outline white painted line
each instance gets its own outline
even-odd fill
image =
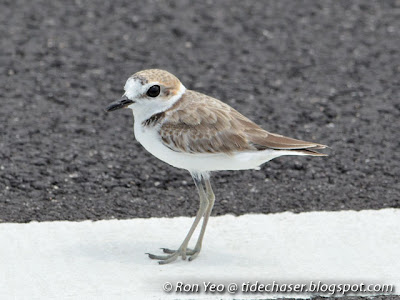
[[[0,299],[142,299],[189,298],[193,299],[270,298],[272,294],[241,294],[193,293],[189,294],[165,293],[161,290],[164,282],[171,282],[175,285],[178,281],[201,284],[208,281],[219,283],[258,281],[262,283],[280,282],[293,283],[316,281],[343,283],[384,283],[397,285],[397,294],[400,290],[400,209],[386,209],[375,211],[312,212],[299,214],[285,213],[266,215],[223,216],[211,218],[205,240],[203,251],[193,262],[179,260],[172,264],[161,266],[147,258],[145,252],[160,253],[159,247],[178,247],[192,222],[193,218],[113,220],[93,222],[50,222],[22,224],[0,224]],[[306,295],[297,293],[297,297]]]

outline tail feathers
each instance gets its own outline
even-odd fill
[[[302,149],[295,149],[290,151],[293,151],[295,153],[302,153],[303,155],[318,156],[328,156],[328,154],[318,152],[313,149],[323,149],[327,147],[320,147],[320,148]]]
[[[261,132],[255,131],[249,132],[247,137],[252,145],[258,150],[272,149],[277,150],[284,150],[300,152],[307,155],[322,156],[327,156],[324,154],[320,153],[314,150],[325,149],[327,146],[321,144],[299,140],[276,134],[267,132],[263,130]]]

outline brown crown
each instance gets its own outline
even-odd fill
[[[146,70],[143,70],[138,72],[131,76],[140,80],[141,80],[142,84],[145,84],[151,82],[157,82],[166,87],[166,88],[173,89],[171,90],[179,89],[180,83],[179,79],[177,78],[172,74],[164,70],[156,69],[150,69]]]

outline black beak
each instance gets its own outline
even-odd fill
[[[123,108],[127,107],[128,106],[133,103],[135,102],[129,99],[124,95],[122,98],[109,104],[106,108],[105,111],[108,112]]]

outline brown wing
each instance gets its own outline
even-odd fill
[[[169,110],[165,112],[165,117],[160,128],[160,133],[163,143],[172,150],[180,152],[184,151],[191,153],[225,153],[230,154],[234,152],[250,150],[254,151],[267,149],[304,150],[306,154],[319,155],[312,150],[326,148],[322,145],[293,139],[270,133],[266,131],[226,104],[214,98],[193,91],[187,90],[180,100]]]

